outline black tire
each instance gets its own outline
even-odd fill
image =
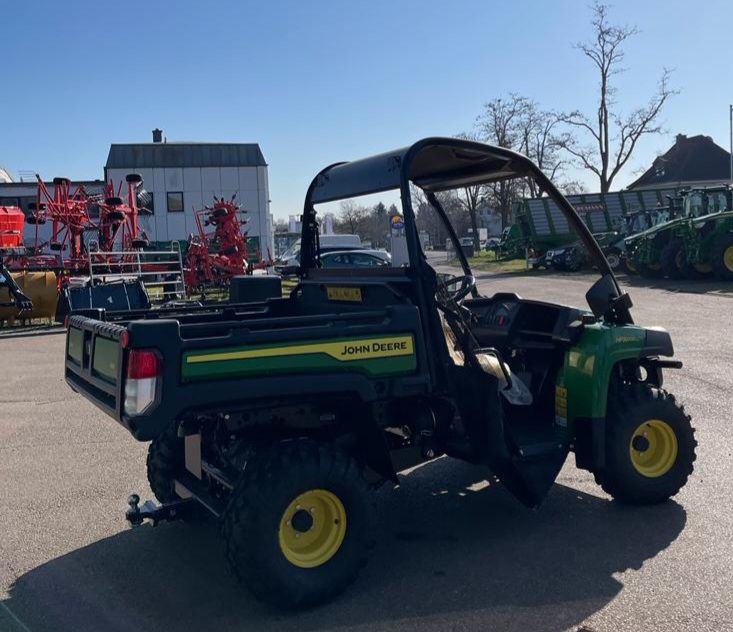
[[[26,223],[30,225],[42,225],[46,223],[46,220],[42,217],[38,217],[34,215],[30,215],[26,217]]]
[[[60,251],[63,250],[63,244],[59,242],[50,242],[49,245],[50,250],[56,251]]]
[[[149,246],[149,241],[144,239],[138,239],[133,239],[131,242],[131,247],[134,249],[140,249]]]
[[[607,493],[624,504],[645,505],[660,503],[677,494],[687,481],[693,470],[696,443],[689,415],[685,413],[684,408],[676,403],[674,396],[659,388],[644,385],[636,387],[628,387],[610,394],[606,424],[606,468],[596,475],[596,480]],[[642,474],[633,463],[631,454],[632,440],[640,439],[634,435],[653,420],[660,420],[673,431],[677,447],[676,455],[668,464],[668,469],[663,468],[653,475]],[[647,446],[641,445],[642,450],[651,449],[647,440],[641,439],[647,442]]]
[[[662,251],[660,257],[660,262],[663,275],[673,279],[679,279],[684,278],[687,267],[687,257],[684,242],[680,239],[672,239],[665,247]]]
[[[365,565],[367,551],[373,535],[373,495],[354,459],[332,445],[304,439],[277,444],[249,462],[223,517],[222,529],[229,564],[237,578],[245,583],[254,596],[281,609],[305,608],[329,600],[342,591],[354,581],[361,567]],[[300,507],[287,523],[283,523],[294,502],[305,494],[321,493],[325,491],[338,499],[345,513],[345,535],[330,558],[311,567],[304,567],[289,560],[281,543],[286,529],[296,530],[295,519],[302,511],[309,520],[311,513],[317,520],[317,514]],[[306,533],[318,523],[311,521],[311,526],[298,533]]]
[[[650,265],[646,263],[639,263],[636,267],[640,276],[647,278],[661,278],[663,274],[661,266],[657,267],[658,264]]]
[[[53,184],[56,185],[65,184],[70,185],[71,183],[70,179],[63,177],[54,177],[53,180]]]
[[[228,213],[227,209],[223,208],[216,208],[218,209],[214,209],[211,213],[211,217],[214,218],[220,218],[226,216]]]
[[[165,432],[152,441],[149,447],[147,459],[147,476],[150,487],[157,499],[162,503],[167,503],[180,499],[174,490],[174,475],[184,467],[184,440],[178,437],[176,424],[172,424]]]
[[[143,182],[143,179],[141,175],[134,173],[130,173],[132,174],[127,174],[125,178],[127,183],[139,183]]]
[[[625,256],[622,256],[620,260],[620,269],[627,275],[637,275],[638,273],[636,268],[631,260]]]
[[[606,258],[611,268],[614,272],[621,270],[622,263],[621,254],[615,247],[606,253]]]
[[[123,204],[123,200],[119,197],[109,197],[105,199],[105,204],[109,206],[119,206]]]
[[[716,239],[711,250],[711,261],[715,275],[722,280],[733,281],[733,253],[733,233],[729,233],[720,236]]]

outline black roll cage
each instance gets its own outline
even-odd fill
[[[354,161],[334,163],[318,173],[307,190],[302,219],[301,247],[299,276],[307,278],[311,270],[318,268],[318,226],[314,205],[392,190],[400,189],[410,267],[407,272],[421,279],[424,262],[411,201],[410,186],[411,182],[425,191],[427,199],[444,223],[465,274],[472,274],[452,225],[434,193],[471,185],[482,184],[522,177],[532,177],[538,185],[557,205],[585,247],[593,264],[597,267],[601,276],[609,276],[618,296],[623,294],[601,249],[590,231],[569,202],[542,171],[527,157],[508,149],[462,139],[445,137],[428,137],[406,147]],[[628,308],[623,308],[620,321],[632,322]]]

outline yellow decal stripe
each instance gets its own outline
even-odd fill
[[[276,347],[196,355],[186,357],[186,364],[232,360],[311,354],[325,354],[340,361],[348,361],[409,355],[414,354],[414,344],[412,336],[396,336],[388,337],[348,340],[330,343],[311,343],[282,347]]]

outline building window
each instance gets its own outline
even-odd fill
[[[168,212],[184,212],[183,192],[167,192],[167,208]]]

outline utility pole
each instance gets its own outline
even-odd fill
[[[729,107],[729,114],[730,120],[729,124],[730,130],[730,178],[732,186],[733,184],[733,103]]]

